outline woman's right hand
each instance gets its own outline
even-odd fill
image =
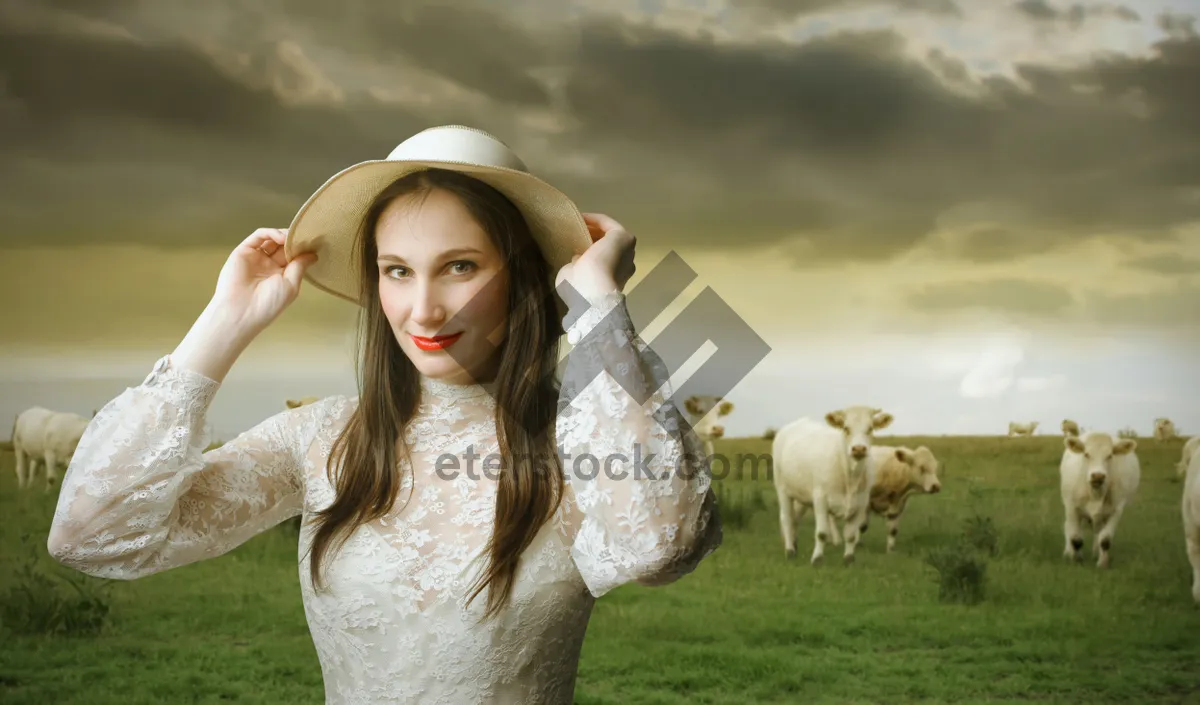
[[[274,228],[259,228],[235,248],[226,261],[219,275],[212,305],[226,309],[232,318],[238,320],[245,333],[252,336],[266,328],[298,296],[305,270],[317,260],[314,253],[301,254],[289,261],[285,258],[284,247],[287,230]]]
[[[230,254],[219,275],[215,293],[208,305],[172,354],[172,361],[181,367],[193,370],[219,382],[223,380],[240,354],[298,295],[304,272],[317,259],[315,253],[305,253],[287,261],[284,254],[285,230],[261,227],[247,238]]]

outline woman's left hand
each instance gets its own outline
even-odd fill
[[[586,212],[583,216],[593,242],[582,255],[576,255],[571,262],[561,268],[556,278],[556,286],[565,279],[582,295],[590,301],[595,301],[607,294],[621,291],[636,270],[634,262],[636,238],[614,219],[604,214]]]

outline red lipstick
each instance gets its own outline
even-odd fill
[[[410,336],[414,342],[421,350],[428,351],[435,351],[442,350],[450,346],[461,337],[462,332],[453,334],[433,337],[424,337],[413,335]]]

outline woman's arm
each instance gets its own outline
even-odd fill
[[[103,408],[90,423],[65,474],[47,543],[48,550],[57,561],[88,574],[113,579],[133,579],[225,554],[252,537],[302,512],[305,486],[304,457],[328,402],[309,405],[277,414],[215,450],[203,452],[209,441],[204,429],[207,410],[219,386],[217,382],[194,371],[174,365],[170,356],[162,358],[142,384],[126,390]]]
[[[583,518],[573,542],[573,557],[592,594],[598,597],[617,586],[633,581],[649,585],[667,584],[694,570],[700,561],[719,546],[723,537],[702,443],[671,400],[669,373],[659,357],[637,339],[621,293],[614,292],[593,299],[593,304],[568,330],[569,341],[574,345],[566,364],[556,437],[567,476]]]

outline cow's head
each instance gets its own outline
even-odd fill
[[[873,435],[875,431],[885,428],[893,422],[893,415],[876,408],[856,405],[827,413],[825,419],[828,425],[843,432],[846,453],[854,460],[861,461],[866,459],[874,439]]]
[[[930,449],[925,446],[919,446],[915,451],[904,447],[896,448],[895,457],[907,467],[909,483],[919,487],[924,493],[940,493],[941,485],[938,473],[940,464]]]
[[[1132,439],[1124,439],[1116,441],[1106,433],[1092,433],[1083,438],[1066,437],[1064,441],[1065,446],[1070,452],[1083,456],[1086,481],[1096,490],[1103,489],[1108,481],[1114,459],[1119,456],[1131,453],[1137,448],[1137,442]]]
[[[694,395],[685,400],[685,409],[691,418],[693,426],[699,436],[704,439],[711,440],[723,437],[724,430],[723,425],[717,423],[718,419],[726,416],[734,410],[734,404],[717,396],[709,395]],[[715,409],[716,413],[710,413]]]

